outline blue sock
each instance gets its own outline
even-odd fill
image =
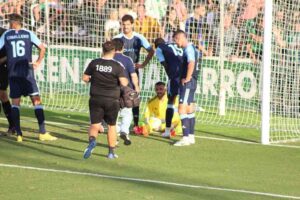
[[[20,115],[19,106],[17,106],[13,105],[12,108],[11,113],[12,119],[14,123],[16,132],[18,133],[16,134],[22,136],[22,132],[20,126]]]
[[[189,113],[191,114],[187,114],[189,115],[190,127],[190,132],[191,130],[190,134],[194,134],[195,128],[195,113]]]
[[[189,123],[190,121],[187,115],[186,114],[182,114],[180,115],[182,124],[183,136],[188,136],[190,132],[190,123]]]
[[[168,105],[167,109],[166,110],[166,127],[169,128],[171,127],[173,115],[174,115],[174,110],[173,105]]]
[[[114,151],[115,147],[109,147],[109,154],[114,154]]]
[[[45,124],[45,120],[43,106],[41,105],[36,105],[35,108],[35,115],[38,121],[39,127],[39,131],[41,134],[45,134],[46,133]]]
[[[95,141],[97,139],[93,136],[90,136],[89,139],[89,143],[91,143]]]

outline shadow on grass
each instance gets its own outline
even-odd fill
[[[31,146],[26,145],[27,141],[28,142],[30,141],[25,138],[24,137],[24,141],[22,143],[18,143],[14,140],[16,139],[12,137],[2,137],[2,141],[3,141],[11,145],[18,146],[33,150],[38,152],[42,152],[42,153],[54,156],[67,159],[70,160],[77,160],[79,159],[74,159],[74,158],[58,154],[38,148]],[[43,144],[45,144],[44,142]]]
[[[168,145],[173,145],[176,141],[175,139],[171,138],[172,139],[163,138],[162,136],[154,134],[149,134],[149,136],[147,137],[143,137],[143,138],[152,140],[160,142],[170,144]]]
[[[59,145],[58,145],[47,143],[42,142],[38,140],[33,140],[35,139],[32,137],[26,137],[26,138],[34,139],[32,140],[27,140],[26,142],[32,143],[35,144],[40,144],[55,148],[61,149],[63,150],[67,150],[75,152],[83,153],[84,151],[84,149],[82,150],[75,149]],[[94,155],[102,157],[106,157],[106,155],[102,154],[93,153],[93,155]],[[98,143],[97,145],[99,146],[106,147],[106,145],[100,144]]]
[[[45,114],[46,122],[49,121],[59,122],[60,123],[73,124],[86,126],[89,121],[89,118],[87,113],[79,113],[64,111],[65,112],[59,111],[55,111],[47,110],[47,107],[45,110]],[[29,117],[35,119],[34,111],[33,108],[24,108],[26,107],[22,108],[20,112],[21,118],[22,120],[22,117]]]

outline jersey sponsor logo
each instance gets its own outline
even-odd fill
[[[112,66],[97,65],[96,66],[96,70],[100,72],[102,72],[111,73],[112,71]]]
[[[135,52],[135,49],[133,48],[129,48],[131,49],[124,49],[124,53],[129,52]]]

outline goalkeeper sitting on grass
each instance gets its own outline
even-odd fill
[[[165,130],[166,125],[165,121],[167,105],[168,103],[168,99],[166,91],[166,87],[165,83],[161,82],[157,82],[155,85],[155,89],[156,95],[147,102],[147,106],[145,114],[145,124],[143,127],[143,133],[146,137],[149,133],[154,132],[164,132]],[[172,120],[171,131],[171,135],[175,137],[175,133],[181,133],[182,131],[180,118],[178,112],[175,112]],[[175,105],[178,106],[178,99],[176,99]]]

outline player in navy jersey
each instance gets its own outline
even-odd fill
[[[164,67],[166,72],[169,79],[168,84],[168,104],[166,112],[166,129],[164,133],[161,135],[164,137],[170,137],[170,131],[172,120],[174,113],[174,107],[175,109],[174,103],[179,91],[181,72],[183,61],[183,49],[178,47],[175,43],[165,43],[165,42],[162,38],[158,38],[155,40],[156,54],[156,55],[159,61]]]
[[[3,134],[5,135],[9,134],[13,134],[15,131],[11,114],[11,106],[10,102],[8,98],[7,92],[8,84],[8,73],[6,63],[6,53],[4,47],[0,52],[0,99],[3,109],[3,111],[7,119],[9,126],[7,132]],[[2,28],[1,28],[0,29],[0,37],[6,30]],[[1,112],[1,108],[0,106],[0,110]]]
[[[120,34],[114,37],[115,38],[120,38],[123,40],[124,44],[124,54],[132,58],[133,61],[135,65],[135,68],[138,75],[138,69],[144,68],[149,62],[152,58],[154,54],[154,51],[150,44],[144,36],[133,31],[133,26],[134,20],[132,16],[130,15],[124,15],[122,18],[122,28],[123,32]],[[134,129],[135,133],[140,134],[141,134],[141,130],[138,128],[139,116],[139,107],[135,107],[131,110],[133,110],[134,124]],[[140,53],[142,48],[144,48],[148,53],[144,61],[142,63],[140,60]]]
[[[0,39],[0,49],[5,47],[7,58],[8,76],[9,80],[10,92],[10,97],[12,100],[12,109],[11,113],[17,134],[17,141],[22,143],[22,133],[20,125],[20,112],[19,110],[20,106],[21,96],[30,96],[32,102],[35,108],[35,114],[37,118],[39,126],[39,139],[43,141],[48,140],[52,141],[58,139],[46,132],[45,125],[45,120],[43,108],[41,104],[41,100],[39,94],[39,92],[34,75],[34,70],[40,65],[45,54],[45,48],[44,46],[34,33],[31,32],[22,28],[22,16],[16,14],[12,14],[9,16],[10,24],[10,29],[5,32]],[[34,44],[39,50],[39,55],[38,59],[34,62],[32,62],[32,50]]]
[[[202,56],[200,53],[192,43],[189,43],[185,32],[181,30],[179,30],[174,33],[174,40],[176,44],[180,47],[184,49],[184,60],[182,68],[181,76],[179,108],[179,113],[181,118],[183,130],[183,138],[179,141],[174,144],[176,146],[184,146],[196,143],[195,142],[194,134],[195,122],[195,113],[194,96],[196,91],[199,72],[199,64]]]
[[[129,85],[133,90],[134,88],[137,92],[141,92],[138,84],[138,77],[135,71],[134,63],[133,62],[131,58],[123,54],[124,47],[124,43],[122,39],[118,38],[116,38],[112,40],[113,44],[114,42],[116,53],[113,59],[121,63],[125,68],[127,78],[129,81]],[[126,108],[126,107],[121,109],[119,113],[119,117],[121,118],[119,129],[120,133],[120,137],[124,140],[124,144],[126,145],[130,145],[131,141],[129,137],[129,131],[130,125],[132,121],[133,116],[132,112],[132,108]]]

